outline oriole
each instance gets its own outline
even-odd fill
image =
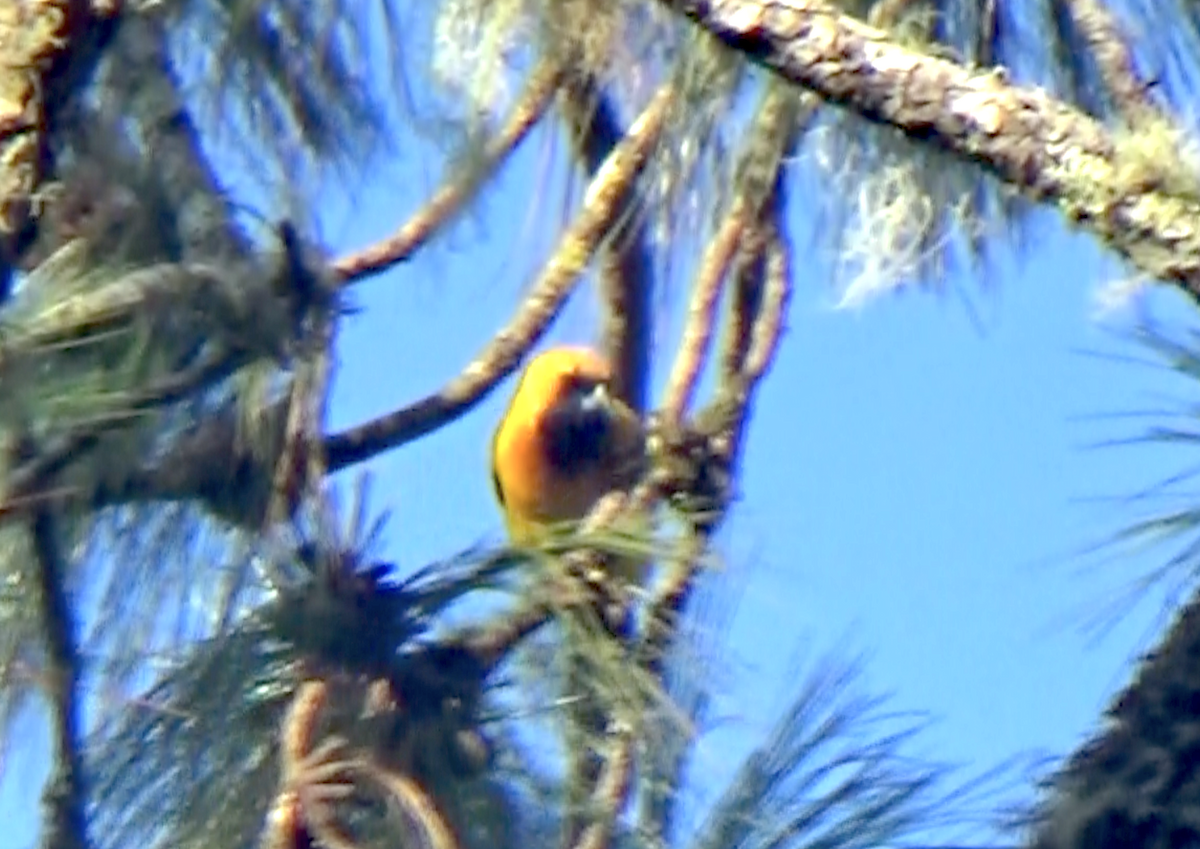
[[[645,435],[640,418],[628,405],[610,394],[611,368],[605,357],[586,347],[557,347],[539,354],[527,366],[492,440],[492,472],[494,491],[503,512],[511,541],[518,545],[534,544],[556,526],[583,519],[603,496],[615,489],[626,489],[635,483],[645,465]],[[623,570],[638,568],[631,562]]]

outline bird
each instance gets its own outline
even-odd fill
[[[586,346],[558,346],[536,355],[525,367],[508,406],[495,431],[491,446],[493,492],[503,513],[511,543],[519,547],[536,545],[558,530],[584,519],[600,499],[613,490],[631,488],[641,476],[646,464],[646,434],[640,416],[611,391],[613,375],[609,361],[599,352]],[[644,564],[629,562],[618,568],[631,580]]]

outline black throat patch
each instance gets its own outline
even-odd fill
[[[601,410],[583,410],[577,404],[570,403],[556,406],[544,417],[542,425],[542,437],[548,461],[556,469],[568,475],[574,474],[592,467],[604,458],[611,431],[611,423],[607,413]]]

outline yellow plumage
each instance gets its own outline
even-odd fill
[[[641,420],[630,407],[609,393],[612,374],[608,361],[596,351],[582,347],[557,347],[539,354],[526,366],[505,415],[497,427],[492,444],[493,485],[513,544],[534,545],[553,528],[584,518],[601,498],[614,489],[625,489],[634,484],[645,466],[645,438]]]

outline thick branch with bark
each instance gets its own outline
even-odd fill
[[[50,163],[49,143],[59,112],[93,70],[113,31],[122,3],[118,0],[56,0],[38,3],[6,3],[0,10],[0,303],[8,296],[12,271],[36,237],[38,210],[37,195]]]
[[[824,99],[972,162],[1028,196],[1056,206],[1070,220],[1088,230],[1146,274],[1181,287],[1194,297],[1200,297],[1200,199],[1164,190],[1165,177],[1150,173],[1131,180],[1118,141],[1097,121],[1038,90],[1011,85],[999,71],[978,71],[898,45],[882,32],[841,13],[823,0],[659,0],[664,6],[692,20],[728,46]]]
[[[81,662],[75,613],[66,594],[67,568],[54,518],[49,508],[35,510],[30,526],[36,561],[35,570],[47,663],[47,676],[53,733],[54,763],[43,794],[45,813],[42,842],[44,849],[89,849],[85,813],[86,805],[82,745],[83,740],[80,690]]]

